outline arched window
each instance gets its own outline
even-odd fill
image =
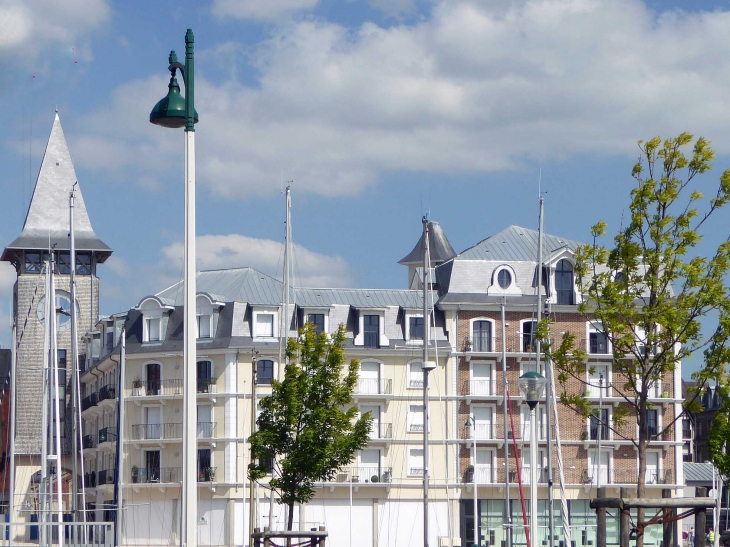
[[[557,305],[575,305],[574,290],[574,277],[573,266],[568,260],[564,259],[557,264],[555,276],[555,287],[557,295]]]

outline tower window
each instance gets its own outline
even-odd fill
[[[29,252],[25,252],[25,273],[34,274],[42,274],[43,265],[44,261],[49,260],[49,256],[47,253]]]
[[[91,255],[85,254],[78,254],[76,257],[76,275],[92,275],[91,264]]]

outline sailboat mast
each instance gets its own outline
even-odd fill
[[[115,538],[114,545],[118,546],[122,544],[123,518],[124,514],[122,510],[123,494],[123,485],[124,453],[123,449],[124,441],[124,418],[125,412],[124,389],[124,380],[126,372],[126,329],[124,323],[120,331],[121,344],[117,392],[118,399],[117,420],[116,466],[115,487],[116,512],[115,527]]]
[[[70,272],[70,293],[71,307],[70,311],[71,353],[71,372],[72,448],[72,509],[75,520],[78,520],[78,492],[80,484],[82,522],[86,523],[86,513],[83,454],[80,460],[76,455],[82,453],[78,447],[83,446],[81,437],[83,432],[81,414],[81,405],[80,374],[78,356],[78,342],[75,275],[76,265],[75,236],[74,209],[76,182],[69,195],[69,224],[70,254],[69,258]],[[80,463],[80,475],[78,467]]]
[[[429,378],[429,372],[433,369],[428,360],[428,348],[430,336],[430,330],[428,296],[430,288],[429,239],[429,226],[428,219],[424,216],[422,220],[423,224],[423,247],[424,251],[423,260],[423,361],[422,365],[423,377],[423,468],[423,514],[424,534],[423,541],[424,547],[428,547],[429,543],[428,537],[429,527],[429,464],[428,441],[429,419],[429,402],[428,398]]]
[[[52,367],[53,410],[54,420],[54,455],[56,475],[57,496],[58,540],[60,546],[63,547],[63,529],[62,468],[61,432],[60,405],[59,373],[57,343],[57,329],[56,316],[57,318],[55,291],[55,261],[52,253],[51,255],[50,298],[52,305],[51,313],[48,319],[50,326],[51,339],[50,344],[50,356]]]
[[[41,479],[39,487],[40,514],[40,546],[48,545],[46,528],[48,503],[47,497],[48,481],[47,465],[48,453],[48,421],[49,373],[50,341],[50,317],[53,306],[51,301],[50,288],[51,263],[49,259],[45,263],[46,269],[44,311],[44,341],[42,391],[41,426]]]
[[[9,489],[9,504],[10,522],[16,522],[15,511],[15,444],[16,422],[16,397],[17,393],[16,388],[17,350],[17,324],[14,319],[12,329],[12,344],[11,367],[11,391],[10,424],[10,466]],[[11,528],[9,534],[9,546],[14,547],[14,529]]]

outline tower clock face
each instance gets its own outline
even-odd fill
[[[61,290],[55,290],[55,300],[56,322],[58,331],[64,331],[71,327],[71,296],[68,292]],[[40,322],[45,324],[45,312],[46,298],[44,295],[39,302],[37,309],[37,316]],[[79,306],[78,301],[75,302],[76,310],[76,317],[79,318]]]

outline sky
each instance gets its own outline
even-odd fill
[[[639,140],[688,132],[708,138],[717,152],[714,170],[697,181],[709,193],[730,160],[730,0],[246,0],[63,0],[0,0],[0,190],[0,240],[9,243],[20,233],[54,115],[58,109],[92,225],[115,254],[99,269],[102,315],[123,311],[182,278],[184,134],[149,124],[149,110],[167,93],[169,50],[184,58],[184,32],[191,27],[195,33],[196,107],[198,269],[250,266],[280,278],[284,229],[284,187],[291,186],[295,274],[300,285],[393,288],[407,287],[406,268],[397,264],[419,239],[423,214],[440,223],[457,253],[512,224],[538,228],[538,180],[545,199],[545,231],[579,241],[590,241],[590,226],[603,219],[615,232],[627,210]],[[0,264],[0,344],[8,348],[14,270]],[[730,216],[725,210],[709,224],[697,252],[708,254],[727,236]],[[684,365],[685,378],[702,363],[695,358]]]

